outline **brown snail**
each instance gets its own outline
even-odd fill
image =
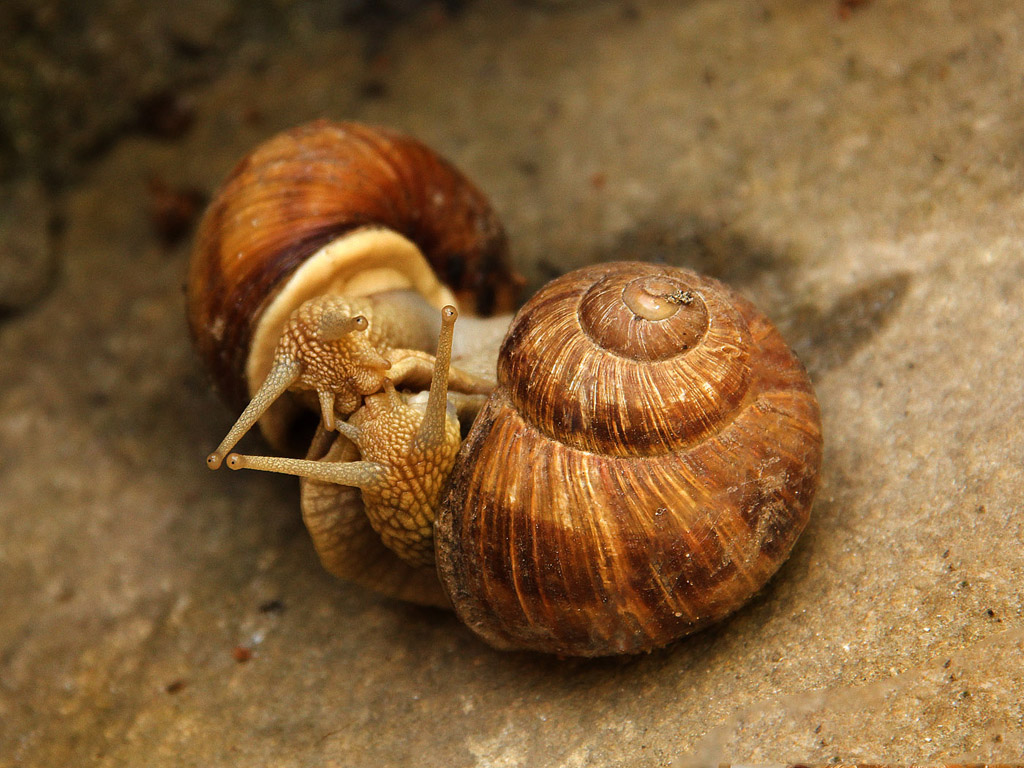
[[[417,142],[360,126],[318,123],[274,139],[241,164],[207,214],[193,258],[189,293],[193,334],[226,393],[237,396],[243,383],[256,402],[210,460],[217,466],[241,435],[288,385],[316,389],[306,402],[323,417],[306,460],[230,455],[228,465],[302,474],[302,514],[330,571],[414,602],[451,606],[468,626],[494,646],[587,657],[655,649],[729,614],[763,586],[787,556],[808,519],[822,448],[818,407],[807,375],[771,323],[748,302],[716,281],[674,267],[626,262],[587,267],[550,282],[519,310],[498,350],[497,338],[509,319],[456,321],[456,302],[468,309],[507,309],[518,282],[507,266],[500,226],[478,192],[450,166]],[[441,233],[447,227],[470,230],[421,240],[405,229],[409,267],[377,286],[368,276],[404,262],[384,252],[341,260],[344,279],[324,278],[294,255],[321,262],[325,236],[262,234],[265,223],[284,229],[301,219],[299,200],[319,214],[328,204],[314,198],[330,191],[309,181],[310,145],[316,145],[333,183],[366,187],[365,157],[345,145],[352,140],[374,144],[382,194],[418,210],[395,215],[399,205],[379,206],[391,219],[361,218],[344,232],[380,235],[400,219]],[[332,345],[356,347],[358,352],[330,351],[333,384],[297,381],[321,363],[299,360],[308,350]],[[235,193],[293,206],[288,214],[253,217],[233,210]],[[258,261],[246,274],[261,276],[238,287],[218,276],[217,260],[237,269],[250,256]],[[246,246],[246,229],[259,243],[274,242],[290,263],[288,271],[262,265],[275,251]],[[431,208],[431,173],[442,169],[444,199]],[[433,241],[455,242],[467,250],[463,268],[457,246],[432,257]],[[248,186],[289,183],[298,185],[272,194]],[[291,285],[306,271],[318,274],[313,287]],[[220,236],[227,221],[242,222],[240,235]],[[282,437],[281,420],[263,427],[273,441]],[[207,311],[209,286],[218,286],[217,311]],[[354,358],[370,362],[358,376],[346,368]],[[432,277],[429,265],[454,284],[454,292]],[[303,342],[284,341],[304,321]],[[437,335],[437,316],[442,324],[436,351],[424,334]],[[457,415],[470,430],[460,446]],[[285,169],[290,162],[300,169],[290,181]]]

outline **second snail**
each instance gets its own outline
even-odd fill
[[[520,282],[509,266],[504,232],[482,194],[451,164],[414,139],[384,129],[322,121],[281,133],[253,151],[230,175],[205,215],[192,256],[189,279],[189,318],[193,339],[222,393],[243,412],[207,463],[299,474],[302,515],[327,570],[400,599],[452,608],[465,624],[494,647],[583,656],[637,653],[663,646],[732,613],[761,588],[785,560],[808,520],[822,454],[819,409],[807,374],[768,319],[738,294],[716,281],[676,267],[632,262],[593,265],[552,280],[511,316]],[[256,423],[274,448],[285,449],[303,408],[318,422],[303,458],[243,455],[231,451]]]

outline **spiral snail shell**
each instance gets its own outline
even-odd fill
[[[806,373],[767,318],[725,285],[679,268],[628,262],[590,266],[552,281],[510,318],[474,320],[472,312],[509,309],[519,281],[508,266],[503,230],[481,194],[455,169],[418,142],[378,128],[320,122],[281,135],[257,150],[236,168],[203,221],[190,272],[190,322],[197,347],[229,401],[251,401],[209,462],[300,475],[303,517],[328,570],[404,600],[451,607],[465,624],[494,647],[586,656],[642,652],[662,646],[731,613],[760,588],[785,560],[808,519],[822,453],[819,409]],[[323,417],[304,460],[228,453],[257,419],[272,442],[283,444],[279,396],[304,389],[318,394],[305,402]],[[459,368],[461,350],[477,347],[492,361],[482,377]]]
[[[785,559],[808,519],[822,447],[818,406],[806,374],[771,323],[749,303],[718,282],[681,269],[638,263],[614,263],[585,268],[556,279],[533,297],[518,313],[499,353],[498,386],[464,442],[441,505],[435,531],[439,571],[459,618],[493,645],[586,656],[638,652],[658,647],[730,614],[763,585]]]

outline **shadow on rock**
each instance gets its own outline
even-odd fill
[[[814,377],[842,366],[884,328],[903,302],[911,282],[909,273],[895,273],[868,282],[843,295],[830,306],[824,309],[812,304],[795,304],[790,314],[778,324],[792,341],[794,350]]]

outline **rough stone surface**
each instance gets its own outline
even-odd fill
[[[53,218],[50,201],[41,184],[29,177],[23,177],[13,182],[0,182],[0,315],[13,313],[24,310],[40,299],[53,284],[55,268],[53,236]]]
[[[268,47],[260,68],[241,61],[196,91],[193,129],[173,142],[136,136],[116,143],[65,196],[64,263],[56,289],[29,310],[0,323],[0,766],[325,766],[653,766],[779,760],[1020,760],[1024,735],[1024,448],[1021,341],[1024,336],[1022,12],[1014,0],[824,3],[797,0],[672,2],[473,3],[456,16],[426,11],[389,37],[369,64],[360,38],[337,28],[311,34],[301,48]],[[210,190],[245,150],[275,130],[318,115],[381,122],[412,132],[451,157],[490,194],[507,223],[517,260],[533,284],[572,267],[607,258],[661,259],[701,269],[734,284],[773,317],[812,371],[822,405],[827,444],[823,480],[812,521],[789,562],[753,602],[719,626],[649,657],[583,662],[490,651],[445,613],[401,605],[333,580],[319,568],[298,516],[292,479],[207,471],[203,460],[233,419],[214,398],[187,343],[181,286],[188,246],[163,246],[148,223],[147,179]]]

